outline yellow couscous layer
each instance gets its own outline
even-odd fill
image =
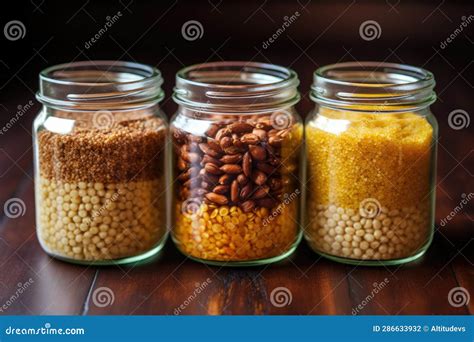
[[[320,204],[335,204],[343,207],[357,209],[364,199],[375,198],[384,206],[392,208],[411,207],[428,197],[430,189],[430,165],[432,146],[433,129],[426,119],[413,113],[391,114],[371,114],[344,112],[324,109],[316,120],[306,126],[306,136],[308,162],[309,190],[310,198]]]

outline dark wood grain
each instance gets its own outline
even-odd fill
[[[472,262],[474,258],[472,256],[474,248],[474,244],[472,238],[467,244],[465,250],[464,248],[465,253],[454,259],[452,265],[455,276],[459,286],[469,290],[472,295],[472,291],[470,291],[474,285],[474,268]],[[474,302],[471,294],[471,299],[468,305],[469,314],[474,315]]]
[[[308,95],[313,71],[321,65],[342,60],[385,60],[423,66],[435,73],[439,98],[432,108],[440,124],[437,183],[436,232],[433,244],[423,258],[407,265],[390,267],[367,267],[338,264],[316,255],[303,241],[291,258],[276,264],[252,268],[232,268],[209,266],[192,261],[180,254],[169,240],[159,256],[136,265],[100,267],[77,266],[51,258],[42,251],[35,234],[32,163],[31,124],[40,104],[29,111],[0,138],[0,209],[12,196],[25,201],[26,214],[13,220],[0,211],[0,314],[146,315],[151,314],[181,315],[286,314],[299,315],[356,314],[474,314],[474,204],[470,203],[444,226],[439,223],[459,204],[462,194],[473,193],[474,159],[472,125],[472,56],[466,53],[472,44],[461,36],[446,49],[438,51],[439,42],[452,32],[458,23],[446,19],[446,15],[456,20],[470,11],[461,5],[442,4],[443,14],[430,2],[399,4],[394,12],[383,2],[354,4],[339,20],[335,18],[348,7],[342,2],[322,4],[310,1],[305,9],[291,2],[264,5],[265,12],[275,18],[272,23],[254,2],[227,1],[214,11],[210,5],[196,7],[192,1],[180,1],[163,20],[156,22],[158,13],[164,12],[164,6],[151,11],[149,4],[134,3],[110,34],[89,50],[80,53],[77,48],[95,32],[84,32],[83,22],[92,23],[87,13],[81,11],[66,25],[63,11],[68,18],[83,5],[72,1],[70,7],[43,5],[44,15],[35,15],[30,7],[26,46],[7,41],[0,58],[5,69],[0,76],[2,113],[0,127],[5,124],[19,105],[29,101],[37,87],[37,74],[43,67],[76,59],[131,59],[155,65],[163,71],[167,96],[162,105],[169,117],[177,109],[171,98],[175,72],[186,64],[218,59],[264,61],[291,66],[300,75],[302,99],[297,108],[304,117],[314,106]],[[183,13],[193,13],[205,26],[204,39],[189,43],[178,34],[184,21]],[[260,44],[275,32],[282,18],[298,9],[304,15],[270,49],[263,51]],[[382,39],[364,43],[358,35],[359,23],[373,17],[380,21],[383,28]],[[457,107],[471,113],[471,127],[455,131],[447,123],[448,114]],[[448,292],[457,287],[464,287],[471,295],[471,302],[458,308],[449,303]],[[98,21],[92,24],[97,27],[117,3],[91,4],[86,8]],[[271,300],[272,291],[285,287],[291,298],[288,304],[281,306]],[[103,287],[113,292],[113,302],[103,307],[94,299]],[[30,281],[31,285],[12,301],[19,285]],[[388,283],[369,300],[375,284]],[[252,19],[245,21],[256,10]]]
[[[32,164],[32,140],[29,125],[27,129],[23,123],[13,126],[10,130],[6,132],[8,138],[2,138],[0,146],[0,180],[1,184],[0,199],[0,203],[3,203],[10,198],[15,197],[15,193],[21,190],[22,187],[26,186],[28,181],[33,179]],[[0,213],[0,218],[4,214],[3,209]]]
[[[27,208],[25,215],[14,220],[4,216],[0,234],[0,298],[4,303],[14,294],[19,284],[33,279],[33,284],[1,314],[109,314],[351,314],[366,298],[374,288],[374,283],[380,283],[388,279],[387,286],[357,312],[361,314],[473,314],[472,302],[467,306],[456,308],[448,303],[448,291],[457,286],[462,286],[470,292],[474,291],[473,273],[472,222],[469,216],[461,214],[450,222],[449,229],[442,229],[437,232],[433,245],[422,259],[404,266],[378,268],[337,264],[322,258],[313,252],[303,243],[292,257],[277,264],[254,268],[226,268],[209,266],[194,262],[181,255],[170,241],[160,255],[142,264],[96,268],[71,265],[48,257],[41,249],[35,235],[34,217],[33,184],[28,176],[18,177],[17,184],[21,185],[14,194],[24,200]],[[102,307],[95,305],[92,294],[102,286],[112,289],[115,299],[112,305]],[[279,287],[286,287],[291,294],[291,305],[280,307],[273,305],[270,299],[272,291]],[[453,205],[446,195],[440,194],[437,222],[450,211]],[[448,183],[448,188],[460,186],[454,179]],[[196,294],[196,289],[204,283],[205,289]]]
[[[224,314],[393,314],[473,314],[473,303],[454,308],[447,299],[450,289],[461,286],[470,292],[474,292],[472,206],[468,206],[444,226],[438,224],[459,202],[461,194],[469,191],[469,184],[458,179],[470,180],[469,168],[457,164],[467,154],[473,136],[461,135],[462,143],[451,132],[450,139],[444,138],[445,149],[440,148],[438,176],[437,230],[433,244],[424,257],[410,264],[392,267],[370,267],[342,265],[326,260],[310,250],[303,241],[294,255],[277,264],[252,268],[232,268],[209,266],[191,261],[179,253],[170,240],[158,256],[141,264],[98,268],[72,265],[50,258],[42,251],[35,234],[33,188],[31,177],[31,162],[22,161],[7,171],[8,177],[2,179],[2,201],[13,196],[23,199],[27,209],[25,215],[15,219],[3,216],[0,231],[0,303],[10,303],[0,314],[79,314],[88,315],[121,314],[129,315],[148,314],[186,315],[199,314],[219,315]],[[3,146],[13,155],[22,157],[18,142],[25,144],[31,139],[25,135],[10,135]],[[291,295],[291,302],[281,307],[271,301],[271,292],[283,286]],[[94,297],[104,286],[113,292],[114,302],[104,307],[95,304]],[[24,284],[32,279],[32,284],[14,302],[10,300],[20,284]],[[371,299],[367,299],[376,284],[387,282],[386,286]],[[204,287],[197,293],[198,287]]]
[[[383,268],[357,268],[351,274],[350,280],[354,303],[362,303],[365,299],[368,303],[358,312],[362,314],[391,315],[402,314],[417,315],[421,314],[428,315],[433,313],[446,315],[451,314],[469,314],[468,308],[464,307],[456,308],[448,304],[448,294],[451,289],[459,285],[449,262],[452,257],[451,253],[440,253],[440,251],[449,251],[449,247],[437,237],[426,255],[420,259],[408,265]],[[385,281],[386,285],[371,300],[366,298]]]
[[[26,187],[20,189],[16,196],[24,200],[26,207],[25,215],[14,219],[5,218],[0,231],[0,305],[7,305],[1,314],[78,314],[82,312],[84,303],[92,281],[95,270],[90,268],[71,265],[48,257],[42,250],[36,237],[34,218],[33,182],[28,179]],[[26,282],[31,284],[17,298],[11,301],[11,297],[16,295],[19,287],[23,287]]]
[[[31,162],[23,161],[8,170],[2,180],[2,202],[13,196],[23,199],[27,209],[24,216],[14,219],[3,216],[0,230],[0,303],[9,303],[19,285],[32,280],[32,284],[0,314],[84,314],[88,315],[121,314],[131,315],[144,314],[211,314],[351,314],[355,312],[359,314],[473,314],[473,302],[456,308],[448,303],[448,292],[459,285],[474,294],[472,204],[467,207],[444,227],[438,224],[459,202],[461,194],[469,191],[469,169],[464,166],[456,166],[472,145],[472,136],[460,135],[462,143],[458,141],[455,134],[450,134],[451,139],[445,139],[446,149],[440,148],[440,165],[438,173],[437,230],[433,245],[422,259],[407,265],[392,267],[378,267],[348,266],[329,261],[312,252],[303,242],[293,256],[277,264],[253,268],[227,268],[209,266],[191,261],[179,253],[170,240],[159,256],[140,264],[97,268],[71,265],[48,257],[41,249],[35,235],[33,189],[31,177]],[[12,155],[21,157],[20,143],[25,144],[31,140],[25,135],[11,135],[4,145]],[[280,307],[271,302],[271,292],[280,287],[285,287],[291,294],[291,304]],[[114,294],[113,304],[102,307],[94,302],[94,293],[107,286]],[[387,285],[371,299],[367,300],[375,285],[387,280]],[[196,294],[196,289],[204,284],[204,288]]]

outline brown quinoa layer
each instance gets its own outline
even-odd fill
[[[68,182],[76,181],[114,183],[154,179],[163,174],[166,137],[165,126],[160,118],[148,118],[139,120],[121,121],[106,129],[76,128],[68,134],[61,134],[43,130],[38,133],[39,167],[41,177]]]

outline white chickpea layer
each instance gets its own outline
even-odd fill
[[[40,178],[37,193],[39,197],[39,223],[38,232],[41,243],[50,254],[77,260],[92,261],[118,259],[142,254],[155,246],[161,239],[167,230],[164,220],[164,199],[161,193],[162,180],[150,180],[115,184],[93,183],[80,182],[76,183],[64,183]]]
[[[310,222],[306,233],[308,240],[312,247],[324,253],[346,258],[366,260],[387,260],[408,257],[415,254],[429,239],[429,228],[428,212],[425,206],[420,206],[397,209],[390,209],[382,207],[380,211],[371,217],[358,210],[344,208],[333,205],[315,205],[311,210]]]

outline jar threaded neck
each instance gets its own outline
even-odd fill
[[[43,70],[40,74],[40,88],[37,94],[38,101],[48,106],[64,109],[79,110],[98,110],[102,109],[113,110],[143,108],[160,102],[165,95],[161,87],[163,80],[161,74],[156,68],[146,65],[137,63],[117,61],[84,61],[57,65]]]
[[[293,105],[299,101],[300,96],[297,90],[299,83],[296,73],[290,69],[271,64],[251,62],[230,61],[232,62],[214,62],[199,64],[184,68],[177,73],[173,97],[174,101],[182,106],[201,111],[234,113],[251,112],[263,112]]]
[[[366,62],[348,62],[329,65],[320,68],[315,71],[310,98],[316,103],[332,108],[358,111],[399,112],[422,109],[432,104],[437,99],[434,91],[435,81],[432,73],[424,69],[407,65],[392,63]]]

